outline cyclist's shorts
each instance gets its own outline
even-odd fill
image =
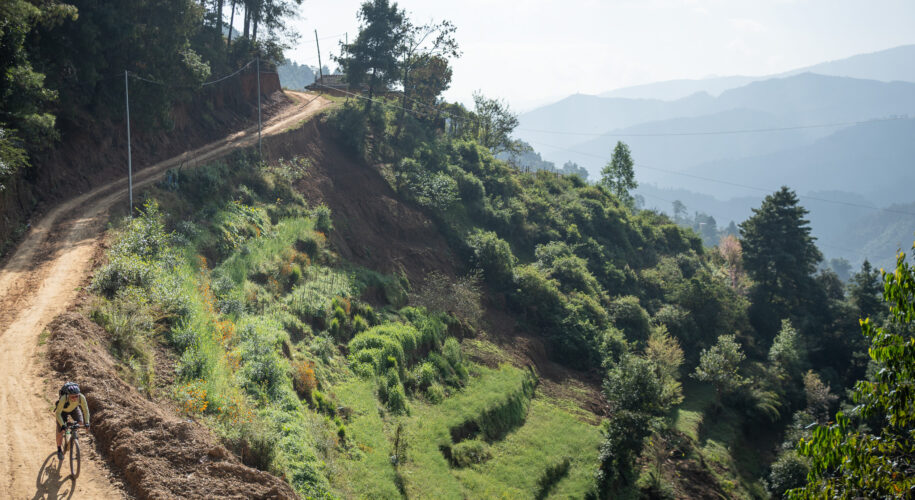
[[[83,416],[80,408],[78,407],[72,411],[68,412],[62,412],[61,417],[65,424],[69,418],[76,422],[83,423]],[[65,426],[58,426],[59,430],[64,430]]]

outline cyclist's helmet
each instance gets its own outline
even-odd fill
[[[75,383],[70,382],[65,385],[63,389],[66,394],[71,395],[71,394],[76,395],[80,394],[80,390],[79,386]]]

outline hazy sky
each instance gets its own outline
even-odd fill
[[[518,112],[577,92],[595,94],[625,86],[677,78],[699,78],[712,75],[762,75],[915,42],[915,0],[537,0],[515,1],[481,0],[402,0],[396,3],[416,22],[447,19],[455,23],[463,56],[454,63],[454,79],[446,98],[467,103],[474,89],[481,89],[487,96],[505,98]],[[295,26],[302,36],[294,48],[286,53],[290,59],[303,64],[318,65],[313,32],[317,28],[325,65],[335,68],[328,55],[340,53],[336,39],[328,38],[348,31],[351,38],[359,30],[356,15],[361,0],[305,0]]]

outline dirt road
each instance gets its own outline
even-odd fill
[[[109,209],[126,198],[127,179],[123,178],[102,186],[56,207],[35,224],[0,271],[0,398],[4,421],[0,428],[0,498],[21,499],[65,498],[118,498],[124,496],[110,481],[102,464],[84,457],[81,475],[77,481],[70,480],[68,465],[60,466],[52,454],[54,450],[51,405],[56,388],[49,385],[49,371],[40,336],[46,325],[75,299],[79,288],[88,277],[93,256],[99,245]],[[256,144],[258,133],[254,127],[147,168],[134,175],[134,187],[139,188],[157,180],[167,169],[177,165],[189,157],[201,162],[218,157],[236,148]],[[331,101],[313,94],[294,92],[286,92],[295,101],[264,125],[263,135],[272,135],[283,131],[329,106]]]

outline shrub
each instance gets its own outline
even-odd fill
[[[425,391],[425,396],[428,401],[433,404],[439,404],[444,400],[446,396],[444,387],[440,384],[436,383],[432,383]]]
[[[475,464],[481,464],[493,457],[488,445],[484,442],[476,439],[459,442],[453,446],[451,452],[451,460],[453,465],[457,467],[462,468]]]
[[[369,328],[368,322],[362,316],[358,314],[354,316],[352,324],[353,330],[356,334],[363,332]]]
[[[226,427],[226,432],[222,440],[225,446],[237,455],[245,465],[265,471],[271,471],[277,453],[280,436],[264,422],[258,418],[250,421],[243,421]]]
[[[429,387],[437,381],[437,373],[435,368],[430,362],[424,362],[417,370],[416,381],[420,389],[425,389]]]
[[[325,234],[329,234],[333,227],[330,208],[325,204],[321,204],[314,208],[313,213],[315,219],[315,229]]]
[[[809,466],[809,460],[799,456],[795,451],[789,450],[778,457],[771,467],[770,473],[766,482],[766,486],[773,498],[782,498],[787,490],[804,486],[806,483]]]
[[[151,286],[154,276],[154,271],[149,262],[134,254],[117,255],[97,272],[93,280],[92,289],[98,293],[108,298],[112,298],[121,290],[129,286],[147,289]]]
[[[317,387],[317,380],[314,368],[314,363],[308,360],[301,360],[295,364],[295,372],[293,380],[294,387],[299,397],[309,402],[312,400],[312,393]]]
[[[516,260],[508,243],[497,236],[495,232],[477,230],[468,237],[467,243],[472,253],[472,264],[482,270],[484,278],[494,287],[498,289],[504,289],[510,287],[513,280],[513,271]]]
[[[445,358],[455,369],[463,363],[463,356],[459,344],[455,338],[451,337],[445,341],[442,349],[442,353]]]
[[[628,340],[632,342],[643,343],[647,342],[650,334],[650,319],[648,314],[641,306],[637,297],[631,296],[625,296],[614,299],[610,306],[609,310],[614,325],[625,333]]]

